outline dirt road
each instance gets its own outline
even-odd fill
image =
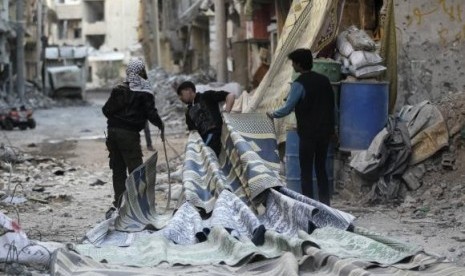
[[[36,158],[18,165],[13,170],[28,172],[34,171],[31,178],[18,176],[9,183],[11,190],[16,183],[22,182],[17,194],[26,194],[30,199],[16,208],[9,205],[0,207],[8,216],[19,219],[22,226],[31,238],[63,242],[78,242],[89,229],[104,218],[104,214],[112,200],[111,177],[104,140],[105,120],[100,110],[106,95],[96,94],[91,97],[88,105],[39,110],[34,113],[38,124],[35,130],[3,132],[1,138],[3,143],[12,145],[24,152],[54,158],[53,160]],[[415,209],[404,204],[400,207],[380,206],[369,208],[358,206],[356,202],[346,202],[336,197],[334,201],[335,206],[352,213],[357,216],[357,225],[423,246],[430,252],[435,252],[461,264],[465,264],[465,209],[463,204],[438,200],[434,213],[423,210],[426,214],[419,218]],[[178,131],[168,130],[169,134],[167,138],[174,150],[169,148],[168,152],[169,158],[173,158],[184,149],[186,136]],[[448,185],[460,185],[465,182],[465,176],[460,173],[453,176],[443,176]],[[160,152],[159,156],[163,156],[162,148],[157,129],[153,126],[152,133],[155,148]],[[146,150],[144,141],[142,141],[145,159],[153,153]],[[464,156],[459,156],[458,161],[465,160]],[[415,206],[422,202],[415,202]]]

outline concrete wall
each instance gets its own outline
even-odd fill
[[[105,21],[107,30],[106,35],[105,46],[111,49],[117,48],[120,51],[125,51],[128,49],[136,47],[139,45],[138,40],[138,35],[137,31],[139,14],[138,13],[139,5],[140,5],[139,1],[115,0],[105,0]]]
[[[435,100],[448,93],[465,91],[465,1],[461,0],[394,0],[398,43],[398,66],[399,88],[396,106],[398,110],[403,104],[414,104],[426,99]]]

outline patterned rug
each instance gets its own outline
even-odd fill
[[[247,102],[247,106],[244,106],[242,99],[238,100],[234,110],[245,113],[254,112],[264,113],[279,108],[284,104],[284,100],[287,96],[290,89],[290,84],[293,71],[292,65],[287,56],[290,52],[298,48],[310,48],[316,53],[332,42],[337,35],[341,12],[344,1],[332,0],[294,0],[292,4],[281,34],[278,43],[270,68],[259,86],[254,92],[252,97]],[[295,116],[288,116],[282,119],[275,120],[275,126],[278,143],[284,142],[286,138],[286,128],[291,125],[295,125]]]
[[[464,270],[434,257],[421,253],[421,248],[353,226],[354,217],[287,189],[279,179],[276,145],[271,122],[266,116],[258,114],[226,114],[222,138],[223,148],[219,159],[202,141],[197,133],[192,133],[188,140],[183,175],[185,197],[174,214],[168,214],[164,217],[155,213],[154,195],[156,154],[136,170],[127,182],[128,192],[118,217],[101,223],[88,233],[85,243],[70,246],[53,254],[52,275],[113,275],[119,271],[121,275],[164,275],[171,273],[198,275],[213,273],[220,275],[412,275],[412,271],[422,269],[443,275],[458,275]],[[145,230],[147,225],[164,225],[158,230]],[[126,231],[118,231],[117,223]]]

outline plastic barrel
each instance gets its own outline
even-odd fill
[[[302,193],[301,186],[301,174],[299,156],[299,137],[296,130],[292,129],[287,131],[285,154],[286,170],[286,176],[287,188],[299,193]],[[331,144],[328,149],[328,153],[326,161],[326,169],[329,183],[330,187],[330,191],[333,191],[334,179],[334,148]],[[318,196],[317,180],[316,177],[315,170],[313,170],[313,188],[315,192],[316,197]],[[314,199],[318,200],[318,198]]]
[[[337,128],[339,124],[339,118],[340,100],[340,82],[331,82],[332,88],[333,88],[335,104],[334,109],[335,107],[335,122]]]
[[[340,145],[339,149],[343,151],[364,150],[368,148],[374,138],[384,127],[388,118],[388,98],[389,82],[346,82],[341,82],[340,99],[340,110],[339,131]]]

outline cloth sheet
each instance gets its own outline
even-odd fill
[[[327,0],[299,0],[292,3],[277,45],[269,70],[260,84],[254,92],[252,96],[243,93],[244,97],[250,97],[245,105],[241,97],[237,100],[233,110],[239,112],[247,113],[254,112],[264,113],[276,109],[284,104],[284,100],[287,96],[289,91],[293,70],[291,63],[287,57],[290,52],[298,48],[309,48],[316,54],[326,48],[337,37],[342,8],[345,1]],[[275,125],[278,143],[283,143],[286,139],[286,133],[287,127],[295,125],[295,116],[288,116],[282,119],[275,120]]]
[[[88,233],[85,243],[70,245],[65,249],[56,251],[52,259],[51,275],[156,275],[177,274],[204,275],[210,273],[221,275],[341,275],[407,275],[412,270],[439,264],[451,271],[459,269],[427,255],[420,259],[421,248],[356,227],[353,216],[320,203],[287,189],[278,174],[276,143],[269,119],[262,115],[254,114],[226,114],[223,132],[223,147],[219,160],[211,149],[201,142],[197,133],[193,133],[188,137],[183,175],[185,196],[174,214],[168,214],[162,228],[151,227],[148,231],[147,225],[155,226],[160,215],[155,211],[148,195],[152,195],[156,155],[136,170],[127,182],[128,191],[123,204],[128,204],[127,210],[119,213],[120,218],[114,218],[102,223]],[[116,230],[117,221],[124,221],[129,231]]]

